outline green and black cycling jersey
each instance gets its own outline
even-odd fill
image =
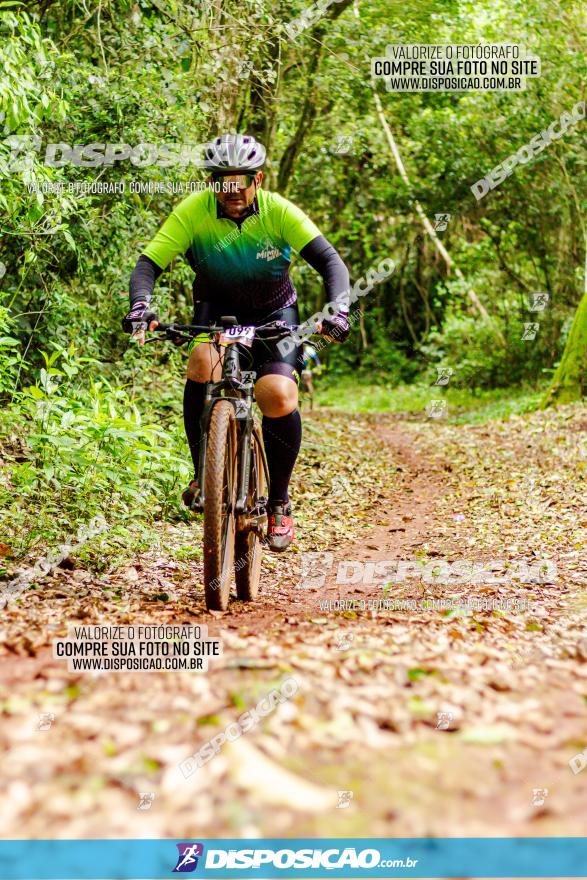
[[[252,321],[295,303],[297,295],[289,274],[292,249],[297,252],[324,278],[327,302],[343,302],[349,287],[349,276],[345,265],[334,248],[321,234],[317,226],[294,204],[276,193],[259,190],[253,203],[246,214],[237,220],[226,217],[212,190],[208,189],[188,196],[176,207],[152,240],[144,249],[131,276],[130,292],[131,304],[141,301],[149,304],[156,279],[176,256],[184,253],[195,273],[193,289],[195,301],[210,303],[216,314],[232,314],[236,312]]]

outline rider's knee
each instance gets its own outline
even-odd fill
[[[287,377],[279,375],[268,375],[260,378],[255,387],[255,396],[260,409],[263,414],[271,418],[277,418],[288,415],[298,407],[298,393],[296,383]]]
[[[208,344],[204,343],[196,347],[190,354],[186,371],[186,378],[192,381],[203,383],[210,381],[213,372],[212,367],[212,363]]]

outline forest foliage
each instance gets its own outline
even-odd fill
[[[14,467],[4,489],[13,528],[23,516],[12,501],[59,495],[59,510],[79,516],[79,495],[87,499],[87,515],[105,502],[125,518],[138,508],[159,516],[188,472],[177,417],[184,353],[155,346],[138,349],[120,331],[130,273],[140,251],[181,196],[180,186],[205,179],[201,170],[186,161],[157,166],[143,150],[130,159],[89,167],[46,160],[48,144],[197,145],[224,130],[249,131],[268,145],[267,183],[301,206],[339,250],[355,280],[390,257],[396,270],[362,299],[359,325],[346,345],[327,349],[328,375],[352,374],[367,383],[434,382],[438,368],[451,369],[453,386],[486,390],[522,384],[543,389],[560,361],[583,290],[587,211],[585,121],[579,122],[479,202],[469,187],[582,99],[585,74],[584,7],[578,0],[545,0],[418,0],[408,5],[390,0],[306,4],[305,0],[193,0],[41,0],[24,3],[0,1],[0,213],[0,393],[6,406],[2,432]],[[377,88],[409,177],[409,187],[398,173],[373,100],[370,59],[385,54],[386,44],[517,42],[540,58],[542,73],[523,92],[393,93]],[[190,319],[192,270],[179,258],[157,283],[156,308],[165,319]],[[318,276],[298,258],[292,271],[305,317],[320,308],[324,295]],[[414,209],[418,200],[464,277],[450,273]],[[125,192],[92,194],[70,185],[97,182],[125,185]],[[150,194],[130,191],[132,183],[162,182],[169,191]],[[471,286],[492,319],[484,323],[465,294]],[[306,12],[307,26],[292,37],[290,24]],[[547,294],[543,310],[533,311],[534,294]]]

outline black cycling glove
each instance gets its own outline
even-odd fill
[[[325,317],[322,321],[321,335],[330,336],[337,342],[345,342],[350,333],[350,326],[346,314],[338,314],[331,317]]]
[[[122,328],[124,332],[131,334],[138,330],[147,328],[150,322],[159,320],[157,314],[149,309],[149,303],[140,300],[133,303],[130,310],[122,320]]]

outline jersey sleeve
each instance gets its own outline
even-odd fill
[[[184,254],[191,245],[193,238],[193,219],[200,209],[199,198],[200,194],[196,193],[187,197],[175,208],[148,245],[142,252],[146,256],[164,271],[172,260],[179,254]]]
[[[276,196],[281,209],[281,234],[283,238],[293,249],[299,253],[306,245],[317,237],[321,235],[320,230],[301,209],[288,200],[280,196]]]

